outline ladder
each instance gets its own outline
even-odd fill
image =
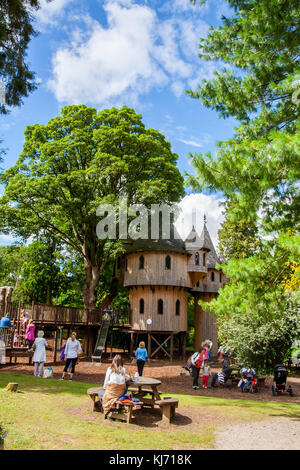
[[[92,356],[92,360],[97,360],[101,361],[102,352],[103,352],[105,345],[109,328],[110,324],[110,320],[103,320],[101,326],[99,330],[95,348],[94,352]]]

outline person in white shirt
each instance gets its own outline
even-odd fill
[[[44,334],[43,330],[38,332],[38,336],[34,341],[33,345],[34,353],[33,357],[34,369],[34,376],[43,377],[43,372],[44,364],[46,360],[46,348],[48,344],[44,338]]]
[[[71,336],[67,341],[65,349],[65,359],[66,363],[61,380],[64,380],[66,373],[69,373],[70,377],[71,378],[68,379],[72,381],[73,375],[75,371],[75,366],[77,362],[78,358],[78,353],[82,353],[82,349],[80,343],[76,338],[77,335],[76,332],[72,332]]]
[[[105,392],[102,397],[102,404],[104,412],[105,418],[106,419],[111,409],[118,399],[125,393],[127,376],[126,375],[126,370],[123,366],[123,361],[121,355],[116,355],[113,360],[111,366],[107,370],[104,383],[104,387]]]

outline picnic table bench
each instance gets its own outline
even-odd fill
[[[134,407],[142,405],[142,402],[138,402],[124,403],[117,401],[109,413],[109,417],[120,421],[124,421],[127,423],[131,423],[132,419],[132,414]],[[99,391],[103,390],[103,387],[94,387],[87,390],[87,393],[91,398],[94,404],[93,411],[102,412],[103,414],[103,407],[98,395]]]
[[[27,357],[29,360],[29,364],[32,364],[32,360],[34,352],[33,351],[29,351],[28,348],[20,348],[19,350],[14,348],[7,348],[6,351],[5,356],[9,358],[9,364],[12,364],[12,358],[15,358],[15,363],[17,362],[17,358],[20,357]]]
[[[167,397],[163,399],[161,397],[161,392],[156,388],[162,383],[159,380],[140,376],[138,382],[133,383],[128,386],[128,391],[133,392],[135,397],[140,401],[138,402],[127,403],[117,402],[111,411],[110,416],[109,417],[130,423],[132,417],[132,413],[135,406],[139,406],[142,408],[149,405],[152,409],[155,406],[159,406],[162,412],[162,419],[170,421],[175,415],[175,408],[178,408],[179,401],[175,398]],[[102,404],[98,396],[99,391],[104,389],[102,387],[89,388],[87,392],[93,402],[93,411],[103,412]],[[146,396],[150,394],[150,398]],[[123,408],[124,413],[121,412]]]
[[[166,398],[161,400],[157,400],[156,403],[160,408],[162,412],[162,417],[163,421],[167,421],[170,423],[171,417],[172,419],[175,415],[175,408],[178,408],[178,403],[180,402],[176,399],[169,397],[171,398]]]

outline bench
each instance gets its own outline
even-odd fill
[[[103,390],[103,387],[94,387],[87,390],[87,394],[89,395],[93,402],[93,411],[98,412],[102,412],[103,414],[103,409],[101,401],[99,400],[98,393],[99,391]]]
[[[24,351],[10,350],[6,350],[6,357],[9,357],[9,364],[12,364],[12,360],[13,356],[15,359],[15,363],[17,362],[17,358],[20,357],[25,357],[29,358],[29,364],[31,365],[34,352],[32,351]]]
[[[178,400],[173,398],[167,398],[165,399],[156,401],[155,404],[159,406],[162,412],[162,417],[163,421],[166,421],[170,423],[171,417],[172,419],[175,415],[175,408],[178,408]]]
[[[131,423],[132,419],[132,413],[135,406],[142,406],[143,402],[138,402],[124,403],[117,401],[114,406],[110,411],[108,414],[111,419],[114,419],[128,423]]]
[[[124,403],[117,401],[109,413],[109,417],[121,421],[125,421],[126,423],[130,423],[132,419],[132,411],[135,406],[142,406],[143,404],[142,402],[138,402]],[[93,411],[103,413],[103,407],[98,395],[99,391],[103,390],[103,387],[94,387],[87,390],[87,394],[89,395],[93,402]]]

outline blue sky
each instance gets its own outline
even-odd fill
[[[188,0],[163,1],[159,0],[54,0],[50,3],[41,0],[42,7],[36,16],[36,25],[39,35],[31,41],[28,53],[28,59],[37,76],[39,85],[37,90],[24,100],[23,106],[14,110],[7,116],[0,116],[0,137],[4,141],[2,145],[8,149],[4,164],[5,169],[14,164],[22,150],[25,126],[35,123],[44,123],[59,114],[61,107],[68,104],[84,104],[101,109],[109,107],[127,105],[141,113],[146,126],[156,128],[166,136],[179,157],[178,166],[181,171],[193,172],[187,157],[189,153],[215,151],[215,142],[229,138],[233,134],[234,121],[219,119],[216,113],[203,107],[199,100],[193,100],[185,94],[185,89],[194,89],[203,78],[210,78],[219,65],[202,61],[197,57],[199,38],[206,36],[209,26],[221,24],[221,15],[230,15],[230,10],[224,0],[208,0],[204,6],[192,6]],[[191,199],[201,213],[206,212],[209,228],[215,241],[222,214],[216,196],[197,195],[185,202],[186,210],[192,212]],[[0,244],[9,240],[0,236]]]

